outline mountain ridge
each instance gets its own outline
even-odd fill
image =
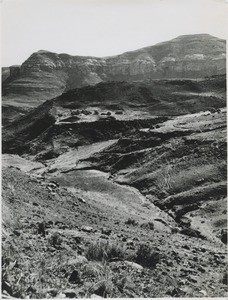
[[[94,85],[100,82],[111,81],[126,81],[131,82],[158,79],[191,78],[200,78],[208,76],[225,74],[226,70],[225,40],[208,35],[203,34],[199,35],[181,36],[171,40],[114,56],[103,57],[83,56],[72,56],[68,54],[57,54],[53,52],[42,50],[34,53],[19,67],[14,67],[10,68],[10,75],[3,83],[3,103],[18,106],[19,102],[29,106],[36,106],[44,101],[55,97],[71,89],[89,85]]]

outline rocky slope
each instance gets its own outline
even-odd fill
[[[30,155],[26,154],[22,156],[3,154],[3,182],[2,186],[3,212],[2,267],[3,297],[36,298],[150,297],[227,297],[226,231],[227,223],[226,189],[226,111],[211,112],[168,118],[153,118],[139,121],[113,120],[102,122],[93,132],[96,122],[87,122],[87,131],[84,123],[64,123],[62,135],[57,130],[50,133],[47,129],[42,136],[42,145],[52,142],[50,146],[60,149],[65,140],[65,153]],[[81,146],[68,143],[75,142],[77,133],[87,139],[87,144]],[[100,129],[99,142],[93,143],[98,134]],[[34,146],[38,141],[33,139]]]
[[[45,51],[39,51],[32,54],[20,67],[16,67],[11,68],[11,75],[3,82],[3,103],[14,105],[36,106],[45,100],[50,99],[64,92],[74,88],[89,85],[93,85],[105,81],[142,81],[156,79],[181,78],[201,78],[207,76],[225,74],[225,41],[206,34],[182,36],[169,41],[134,51],[111,57],[98,58],[94,57],[72,56],[65,54],[58,54]]]

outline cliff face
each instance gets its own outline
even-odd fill
[[[94,85],[103,81],[126,81],[130,82],[157,79],[182,78],[201,78],[206,76],[226,74],[226,64],[225,41],[209,35],[203,34],[201,35],[195,35],[181,36],[173,40],[119,55],[111,57],[100,58],[92,57],[72,56],[65,54],[57,54],[46,51],[39,51],[31,55],[22,65],[16,76],[11,76],[3,83],[3,96],[9,98],[13,95],[17,94],[29,99],[46,100],[55,97],[63,92],[71,89],[88,85]]]

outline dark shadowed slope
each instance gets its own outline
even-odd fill
[[[198,80],[161,80],[143,84],[139,83],[114,82],[100,83],[95,86],[89,86],[69,91],[56,98],[48,101],[13,123],[4,127],[3,132],[3,151],[16,153],[21,146],[24,151],[28,151],[28,143],[37,138],[42,141],[45,135],[47,142],[52,135],[57,140],[60,133],[66,141],[69,128],[75,127],[71,134],[75,133],[80,136],[74,137],[76,143],[83,135],[90,139],[86,141],[91,141],[92,134],[92,141],[106,139],[109,131],[112,132],[113,128],[120,134],[121,124],[130,120],[139,119],[151,119],[152,116],[165,116],[192,113],[212,108],[220,108],[225,106],[225,76],[215,76],[206,79]],[[101,121],[109,122],[113,127],[109,127],[106,133],[104,133],[105,127]],[[88,132],[88,128],[96,130],[96,134]],[[86,133],[82,130],[86,127]]]

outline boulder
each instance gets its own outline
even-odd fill
[[[94,232],[94,229],[92,227],[83,225],[81,228],[82,231],[90,233],[90,232]]]
[[[225,244],[227,244],[227,229],[222,229],[221,234],[221,241]]]
[[[104,229],[103,227],[101,231],[102,233],[102,234],[106,235],[110,235],[112,231],[112,230],[104,227]]]
[[[76,283],[81,283],[81,277],[79,271],[75,270],[71,273],[71,274],[69,278],[69,282],[71,283],[78,284]]]
[[[141,271],[143,270],[143,266],[140,265],[134,262],[128,261],[124,261],[125,264],[136,270]]]
[[[83,265],[87,263],[88,263],[88,261],[86,257],[81,255],[77,255],[76,258],[72,259],[70,259],[67,263],[67,265],[72,266],[78,266]]]
[[[68,289],[64,291],[63,290],[63,295],[64,293],[66,297],[69,298],[77,298],[77,294],[76,293],[73,289]]]

